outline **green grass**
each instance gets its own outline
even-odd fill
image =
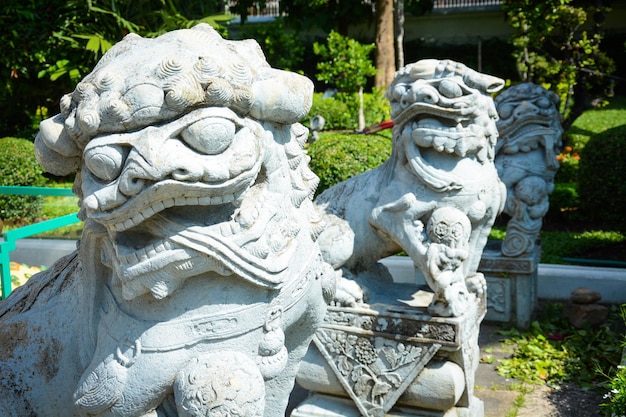
[[[45,197],[42,209],[45,218],[54,218],[73,213],[78,211],[78,197],[68,197]]]
[[[542,263],[569,263],[562,258],[577,258],[592,251],[596,252],[615,243],[626,242],[626,236],[618,232],[610,231],[593,231],[572,232],[543,231],[541,234],[542,256]],[[626,259],[621,260],[626,262]],[[619,265],[616,262],[615,266]]]
[[[515,329],[503,330],[499,333],[507,337],[503,343],[515,345],[514,353],[511,358],[499,360],[500,364],[495,368],[502,377],[513,378],[527,384],[546,384],[558,385],[565,382],[572,382],[582,387],[593,388],[606,381],[606,375],[615,372],[621,360],[621,340],[624,324],[620,308],[612,305],[607,321],[594,328],[574,328],[562,314],[565,305],[559,303],[549,303],[540,310],[537,318],[526,332]]]
[[[591,260],[593,259],[585,260],[580,257],[592,251],[596,253],[617,243],[622,243],[626,244],[626,236],[618,232],[610,231],[582,231],[578,232],[570,231],[544,231],[541,232],[541,258],[540,262],[550,264],[570,264],[576,261],[571,258],[580,259],[579,263],[589,262],[592,265],[594,261],[599,265],[603,261],[610,262],[612,266],[621,267],[619,257],[611,256],[608,253],[604,254],[598,254],[599,259]],[[503,241],[507,230],[503,227],[494,227],[491,231],[490,236],[490,240]],[[626,257],[620,260],[626,262]]]
[[[592,136],[611,128],[626,124],[626,97],[614,97],[609,100],[609,104],[602,108],[589,110],[582,114],[574,123],[567,133],[574,149],[580,151]]]

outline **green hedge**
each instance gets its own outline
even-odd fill
[[[308,153],[311,158],[310,167],[320,178],[320,184],[317,190],[317,194],[337,183],[345,180],[353,176],[374,168],[387,160],[391,152],[391,131],[387,130],[384,134],[375,134],[369,135],[345,133],[322,133],[317,141],[307,146]]]
[[[46,182],[43,170],[36,160],[34,153],[34,146],[32,142],[26,139],[8,137],[0,139],[0,185],[7,186],[43,186]],[[5,222],[30,222],[41,216],[42,197],[11,195],[0,195],[0,219]]]
[[[582,151],[581,158],[579,165],[578,186],[579,197],[581,202],[581,209],[590,221],[609,230],[615,230],[626,234],[626,218],[624,211],[626,204],[626,124],[605,131],[592,137]]]
[[[357,94],[347,94],[339,93],[332,97],[326,97],[321,93],[315,93],[313,97],[313,102],[312,107],[309,113],[310,118],[320,115],[325,119],[324,130],[356,130],[358,127],[358,115],[359,101]],[[366,127],[390,119],[390,106],[388,101],[384,97],[384,92],[376,90],[372,93],[364,94],[364,114]],[[308,124],[311,120],[304,120],[304,124]]]

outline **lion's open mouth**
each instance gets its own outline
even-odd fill
[[[114,210],[103,212],[89,212],[89,217],[105,226],[108,230],[120,232],[131,229],[157,214],[169,209],[183,207],[187,209],[191,207],[216,207],[224,204],[229,205],[238,200],[256,177],[251,174],[246,178],[242,178],[216,186],[200,183],[191,184],[173,180],[163,180],[147,188],[140,194]]]
[[[421,148],[433,148],[439,152],[457,155],[464,158],[484,137],[484,129],[476,121],[473,116],[474,106],[461,106],[457,108],[446,108],[420,103],[416,103],[405,111],[400,119],[404,126],[403,131],[407,141]]]
[[[161,184],[153,190],[147,189],[151,204],[129,202],[114,213],[110,213],[102,223],[109,226],[108,265],[115,269],[125,299],[130,299],[149,291],[157,298],[163,298],[175,290],[187,278],[211,271],[225,276],[235,274],[255,284],[267,287],[279,285],[283,278],[282,273],[287,267],[294,249],[280,213],[267,207],[270,201],[273,206],[283,197],[267,190],[267,184],[260,180],[254,185],[223,196],[198,196],[200,188],[188,185]],[[128,216],[134,209],[138,213],[129,221],[121,221],[125,212]],[[171,198],[171,191],[175,188],[181,197]]]

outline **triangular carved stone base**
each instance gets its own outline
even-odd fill
[[[363,416],[382,417],[387,413],[406,389],[441,347],[437,344],[424,344],[398,341],[379,337],[372,337],[350,333],[344,330],[320,329],[314,337],[314,342]]]

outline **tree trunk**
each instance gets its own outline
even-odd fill
[[[393,79],[396,70],[395,65],[395,58],[393,20],[394,20],[393,11],[393,0],[376,0],[376,35],[375,39],[376,51],[376,63],[377,73],[375,77],[375,87],[379,88],[383,88],[389,85]]]
[[[395,8],[394,12],[395,20],[396,47],[397,62],[396,67],[400,68],[404,67],[404,50],[403,46],[404,36],[404,24],[405,20],[404,11],[404,0],[395,0]]]

